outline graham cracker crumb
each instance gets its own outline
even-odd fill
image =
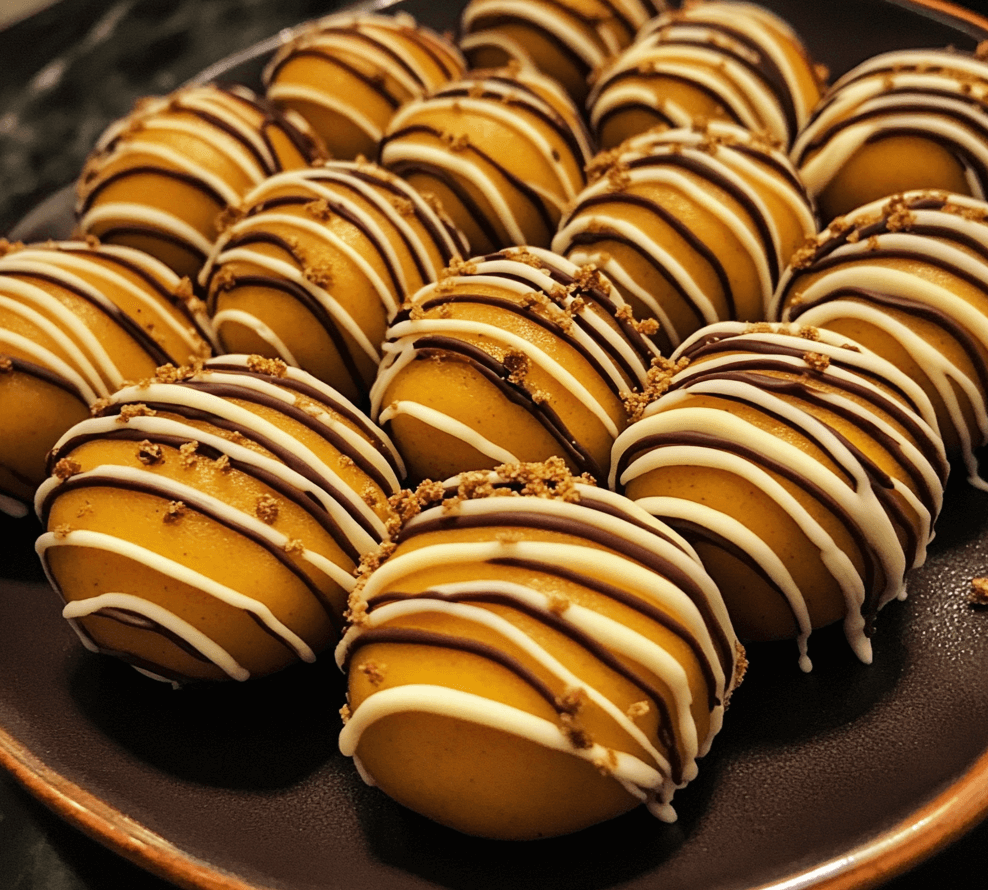
[[[384,680],[386,675],[387,665],[370,659],[359,664],[356,668],[367,677],[372,686],[380,686]]]
[[[247,367],[252,373],[268,375],[273,377],[282,378],[286,376],[288,368],[287,364],[281,359],[271,358],[261,356],[255,354],[248,357],[247,362]]]
[[[13,362],[11,358],[7,356],[0,356],[0,373],[10,373],[13,369]]]
[[[278,517],[279,511],[279,505],[277,500],[269,494],[264,494],[257,498],[255,506],[255,514],[260,520],[266,524],[271,525],[275,523]]]
[[[148,466],[154,465],[164,461],[164,455],[161,446],[146,439],[139,444],[137,455],[139,461]]]
[[[626,711],[626,715],[633,720],[638,719],[651,711],[651,706],[647,700],[642,700],[631,704]]]
[[[181,501],[170,501],[163,516],[163,521],[167,524],[172,524],[178,522],[183,516],[187,509],[186,505]]]
[[[66,539],[72,530],[70,525],[65,524],[61,524],[52,529],[52,531],[55,536],[60,539]]]
[[[197,463],[198,459],[197,450],[200,444],[196,441],[190,441],[179,446],[180,462],[182,466],[188,469],[194,467]]]
[[[593,741],[586,729],[582,724],[580,716],[585,703],[586,695],[583,689],[570,687],[566,689],[563,694],[555,698],[555,706],[560,718],[561,729],[572,746],[578,749],[586,749],[593,746]]]
[[[147,416],[155,416],[157,412],[146,405],[142,403],[137,403],[133,404],[127,404],[123,405],[118,415],[120,421],[125,423],[136,417]]]
[[[295,555],[299,555],[305,552],[306,549],[303,541],[299,539],[288,539],[283,548],[286,553]]]
[[[55,465],[52,472],[54,476],[64,481],[64,480],[83,471],[80,462],[70,458],[61,458]]]
[[[828,369],[830,362],[829,356],[814,352],[805,352],[802,357],[805,363],[814,371],[822,374]]]
[[[339,710],[340,718],[345,726],[353,714],[348,704],[344,704]]]

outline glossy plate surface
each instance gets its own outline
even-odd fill
[[[908,601],[891,603],[879,617],[874,665],[858,664],[837,628],[815,634],[809,643],[815,670],[806,676],[797,669],[795,643],[751,647],[751,669],[695,782],[675,797],[680,821],[668,826],[639,811],[571,837],[522,846],[461,837],[398,807],[364,784],[336,748],[343,683],[331,659],[246,685],[175,691],[145,679],[122,664],[86,653],[65,621],[32,553],[37,524],[0,518],[0,762],[40,799],[113,849],[183,886],[197,888],[309,890],[387,888],[625,888],[629,890],[733,890],[867,887],[909,866],[976,823],[988,810],[988,614],[968,605],[971,578],[988,574],[988,495],[962,484],[960,473],[950,489],[927,565],[912,576]],[[987,36],[974,19],[893,0],[770,1],[801,33],[813,53],[838,73],[884,48],[952,44],[968,48]],[[14,235],[42,238],[66,233],[71,200],[65,191],[39,207]],[[262,45],[208,73],[251,83],[271,46]],[[445,29],[455,24],[452,6],[401,3],[425,24]]]

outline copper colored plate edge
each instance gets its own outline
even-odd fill
[[[216,866],[196,860],[163,837],[152,831],[54,770],[0,727],[0,765],[31,794],[58,816],[94,840],[138,866],[186,890],[274,890],[255,884],[250,884],[223,872]]]
[[[958,780],[896,826],[844,854],[782,880],[760,885],[756,890],[869,890],[903,873],[963,836],[988,816],[988,748]],[[213,864],[203,863],[54,770],[0,727],[0,765],[41,803],[80,831],[138,866],[186,890],[275,890],[226,874]],[[887,0],[891,4],[936,13],[983,30],[988,40],[988,18],[945,0]],[[355,5],[357,9],[384,10],[402,0],[372,0]],[[266,40],[263,47],[273,50],[292,34],[291,30]],[[256,45],[230,58],[257,56]],[[195,80],[231,61],[227,59],[201,73]]]

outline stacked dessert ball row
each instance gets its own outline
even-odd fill
[[[980,200],[952,194],[978,184],[978,152],[956,153],[902,120],[847,139],[858,119],[884,114],[852,110],[872,68],[846,76],[814,111],[823,83],[794,33],[773,15],[748,4],[709,1],[657,16],[634,2],[590,11],[476,0],[464,11],[462,49],[402,16],[332,16],[307,29],[277,53],[265,73],[266,96],[207,84],[144,105],[103,137],[80,182],[80,229],[92,242],[12,248],[0,263],[0,398],[22,426],[0,461],[4,509],[23,512],[31,496],[46,527],[37,551],[83,643],[173,682],[266,675],[333,646],[350,682],[341,746],[367,777],[407,806],[460,830],[492,837],[536,837],[576,830],[642,803],[667,820],[673,791],[692,779],[745,667],[738,639],[798,639],[803,668],[811,629],[842,620],[853,649],[867,662],[874,618],[926,556],[951,459],[959,456],[978,485],[976,449],[988,439],[988,215]],[[877,154],[888,169],[907,169],[914,148],[960,177],[917,183],[944,188],[877,202],[817,232],[817,214],[854,199]],[[935,52],[893,86],[912,113],[931,66],[957,85],[969,129],[980,124],[982,60]],[[845,151],[839,185],[819,173],[831,141]],[[87,284],[82,267],[111,262],[129,269]]]

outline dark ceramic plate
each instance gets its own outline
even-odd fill
[[[527,846],[468,839],[420,819],[364,785],[336,748],[343,683],[330,659],[247,685],[176,691],[150,682],[123,665],[85,652],[64,620],[32,554],[36,523],[0,519],[0,764],[60,815],[128,858],[182,886],[220,890],[366,888],[478,890],[615,887],[637,890],[749,890],[753,888],[845,890],[872,886],[916,863],[969,829],[988,812],[988,616],[967,601],[971,578],[988,574],[988,494],[953,482],[928,563],[912,577],[908,601],[890,604],[880,616],[871,667],[856,662],[837,628],[811,637],[812,674],[798,671],[794,643],[751,647],[751,668],[698,779],[675,798],[680,821],[663,825],[641,810],[577,835]],[[951,43],[968,48],[988,36],[988,22],[941,5],[923,6],[913,0],[768,1],[803,34],[813,53],[838,73],[881,49]],[[12,235],[39,238],[64,235],[71,221],[68,190],[40,206]],[[248,51],[207,73],[252,83],[271,44]],[[443,29],[455,21],[451,5],[401,3],[424,23]]]

